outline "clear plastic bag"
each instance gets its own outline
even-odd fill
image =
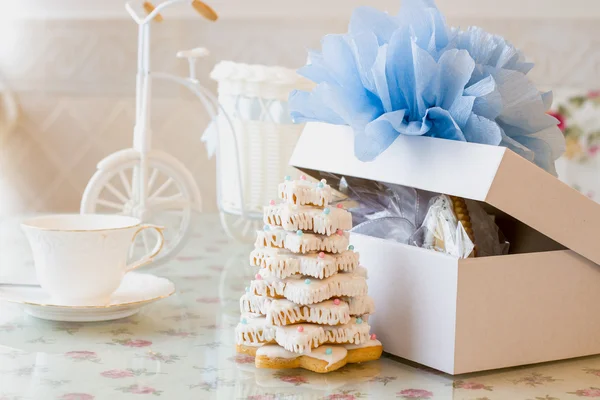
[[[474,254],[475,245],[466,231],[464,226],[458,219],[455,213],[452,200],[447,195],[439,195],[431,200],[427,215],[422,226],[415,232],[411,239],[411,244],[451,255],[458,258],[467,258]]]
[[[510,244],[506,239],[504,235],[496,224],[494,220],[477,201],[465,199],[470,214],[477,248],[477,256],[481,257],[501,255],[506,255],[509,251]]]
[[[449,196],[397,185],[381,183],[352,177],[341,177],[330,174],[322,173],[320,178],[325,178],[335,188],[344,195],[343,201],[353,216],[353,232],[446,253],[458,258],[466,258],[473,255],[484,256],[507,254],[509,245],[491,217],[477,201],[466,200],[462,205],[466,210],[459,209],[459,215],[455,212],[453,202]]]

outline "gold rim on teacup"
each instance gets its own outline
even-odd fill
[[[142,225],[143,222],[139,219],[135,217],[121,215],[111,214],[52,214],[50,215],[45,215],[31,218],[22,222],[21,225],[30,228],[44,231],[65,232],[86,232],[109,231],[128,229]],[[59,217],[74,217],[76,216],[83,216],[106,217],[112,218],[116,217],[120,219],[130,219],[133,223],[128,225],[111,228],[78,229],[65,229],[50,227],[43,227],[34,223],[36,222]]]

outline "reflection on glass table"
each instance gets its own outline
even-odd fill
[[[306,399],[348,400],[359,399],[427,399],[550,400],[600,397],[600,356],[575,360],[453,377],[387,357],[375,362],[347,366],[336,372],[322,375],[301,370],[257,370],[252,357],[235,354],[234,328],[239,320],[239,298],[254,272],[248,265],[249,247],[232,242],[223,232],[217,215],[203,215],[199,220],[191,239],[182,253],[169,263],[140,271],[166,277],[176,284],[176,293],[171,297],[146,306],[138,314],[122,320],[93,323],[44,321],[25,315],[19,305],[0,302],[0,400],[7,400],[62,400],[121,399],[161,397],[167,399],[243,399],[247,400]],[[34,274],[28,247],[18,225],[18,220],[0,220],[0,282],[32,282]]]

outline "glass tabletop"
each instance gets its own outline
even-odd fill
[[[163,265],[141,271],[172,279],[177,289],[173,296],[147,306],[134,316],[111,322],[85,323],[53,322],[36,319],[25,314],[19,305],[0,302],[0,400],[53,399],[68,400],[161,398],[178,400],[193,399],[253,400],[298,399],[350,400],[357,399],[389,399],[556,400],[600,397],[600,357],[595,357],[454,377],[423,368],[386,356],[379,361],[347,366],[338,371],[323,375],[301,370],[263,370],[255,368],[253,357],[235,354],[234,329],[239,319],[239,298],[254,272],[247,264],[251,247],[238,244],[227,238],[216,215],[202,215],[189,242],[175,259]],[[0,220],[0,282],[29,282],[34,275],[29,249],[16,220]]]

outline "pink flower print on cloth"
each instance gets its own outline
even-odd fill
[[[162,392],[157,390],[154,388],[147,386],[143,386],[135,384],[125,387],[117,388],[116,390],[122,391],[123,393],[140,394],[151,394],[156,396],[160,396]]]
[[[190,337],[194,337],[198,334],[191,332],[177,331],[173,329],[169,329],[169,330],[158,331],[158,332],[171,337],[186,338]]]
[[[132,377],[134,376],[133,372],[132,372],[128,370],[120,370],[114,369],[116,370],[112,370],[102,371],[100,375],[107,378],[116,379]]]
[[[453,383],[453,387],[457,389],[478,390],[483,390],[492,391],[493,387],[491,386],[487,386],[483,384],[480,383],[458,380]]]
[[[228,359],[238,364],[254,364],[255,362],[255,357],[248,355],[242,354],[238,354],[235,356]]]
[[[144,386],[134,386],[136,387],[132,387],[130,392],[136,394],[151,394],[156,392],[156,389],[150,387]]]
[[[84,361],[99,362],[100,360],[95,352],[89,351],[72,351],[65,353],[65,357],[66,357],[75,361]]]
[[[299,376],[283,376],[279,378],[282,382],[291,383],[298,386],[299,385],[307,383],[308,381],[305,377]]]
[[[138,348],[146,347],[152,345],[152,342],[147,340],[137,339],[113,339],[113,342],[127,347]]]
[[[406,389],[397,393],[397,397],[404,399],[408,399],[427,400],[432,398],[433,397],[433,393],[429,391],[421,389]]]
[[[307,378],[305,377],[306,376],[289,374],[288,372],[284,371],[277,371],[273,376],[277,379],[283,382],[294,384],[295,386],[299,386],[303,384],[307,384],[309,382]]]
[[[326,397],[327,400],[358,400],[356,399],[358,398],[351,394],[346,394],[341,393],[337,394],[332,394]]]
[[[600,377],[600,369],[584,368],[583,370],[585,373],[594,375]]]
[[[591,387],[587,389],[581,389],[574,392],[566,392],[569,394],[573,394],[580,397],[588,397],[593,398],[600,397],[600,388],[595,387]]]

